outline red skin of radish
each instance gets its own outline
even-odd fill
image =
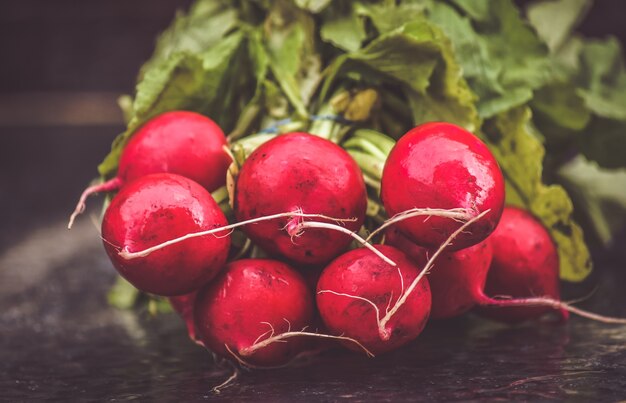
[[[476,215],[490,208],[490,212],[454,239],[448,250],[459,250],[478,243],[486,238],[496,227],[504,206],[504,179],[495,159],[484,143],[471,133],[453,124],[436,122],[420,125],[406,133],[397,143],[390,153],[384,167],[381,185],[381,195],[386,211],[390,216],[414,208],[439,208],[443,209],[462,208],[468,209]],[[431,217],[427,220],[422,216],[405,220],[396,224],[401,231],[417,244],[431,249],[435,249],[463,224],[447,218]]]
[[[173,308],[181,317],[184,321],[188,332],[189,338],[196,343],[202,345],[203,344],[198,337],[195,327],[194,316],[194,306],[197,295],[197,291],[192,292],[192,293],[179,296],[170,297],[169,300]]]
[[[226,172],[231,161],[228,155],[224,152],[223,147],[227,144],[223,131],[214,121],[203,115],[188,111],[175,111],[164,113],[150,120],[135,133],[125,148],[121,156],[118,171],[118,177],[124,182],[129,181],[147,174],[165,172],[179,174],[195,181],[211,192],[224,185],[226,178]]]
[[[250,364],[261,366],[275,366],[287,363],[304,348],[306,337],[292,337],[283,342],[276,342],[260,349],[250,355],[242,356],[242,350],[268,337],[271,329],[266,323],[273,325],[275,335],[290,331],[299,331],[311,324],[314,310],[312,295],[303,278],[292,268],[286,264],[275,260],[265,259],[244,259],[230,262],[221,274],[198,294],[195,307],[195,318],[196,328],[201,339],[210,350],[226,358],[234,359],[226,347]],[[263,333],[267,336],[259,338]]]
[[[326,290],[362,297],[371,301],[379,308],[381,319],[385,315],[387,307],[394,305],[402,291],[398,269],[390,265],[366,248],[358,248],[345,253],[330,263],[323,272],[317,286],[317,305],[321,316],[331,334],[340,334],[357,340],[373,353],[378,354],[396,349],[416,338],[424,328],[429,316],[431,305],[431,293],[427,279],[423,278],[406,301],[387,324],[386,329],[390,336],[386,341],[380,337],[374,307],[366,301],[319,291]],[[376,248],[399,265],[406,290],[421,270],[403,253],[392,246],[376,245]],[[356,344],[349,342],[342,342],[346,347],[356,351],[363,352]]]
[[[490,237],[485,240],[468,248],[453,252],[444,252],[438,256],[428,276],[432,297],[431,319],[447,319],[461,315],[477,305],[477,302],[484,298],[484,288],[493,253]],[[395,228],[386,232],[386,243],[396,247],[406,254],[420,267],[424,267],[429,258],[434,252],[421,247],[412,242]]]
[[[139,290],[162,296],[173,296],[187,294],[201,287],[215,276],[225,263],[230,245],[230,235],[226,233],[194,238],[163,248],[143,257],[127,260],[118,255],[121,249],[126,248],[131,252],[143,250],[171,239],[195,232],[203,231],[227,225],[227,220],[217,204],[207,190],[195,182],[179,175],[162,173],[143,176],[125,185],[114,198],[105,213],[102,224],[102,234],[105,250],[118,272]]]
[[[493,247],[493,259],[487,277],[485,289],[485,294],[493,297],[498,296],[509,296],[514,298],[537,297],[548,297],[556,300],[560,300],[559,281],[559,262],[557,249],[547,230],[529,213],[521,209],[513,207],[505,207],[499,226],[490,237]],[[517,323],[537,318],[546,313],[554,310],[548,307],[516,307],[482,306],[478,311],[483,315],[495,320],[511,323]],[[494,300],[486,300],[486,305],[494,305]]]
[[[290,133],[275,138],[262,145],[250,155],[241,168],[237,181],[235,200],[235,212],[238,222],[268,215],[294,211],[300,207],[304,213],[325,215],[338,218],[356,218],[355,222],[345,222],[345,228],[357,232],[364,220],[367,203],[366,190],[361,171],[349,154],[332,142],[306,133]],[[346,249],[351,241],[349,236],[332,230],[307,228],[301,236],[293,237],[284,229],[289,221],[289,217],[247,225],[243,229],[251,239],[270,254],[283,256],[292,261],[302,264],[315,264],[326,263]]]
[[[123,150],[120,158],[117,176],[107,182],[87,188],[81,196],[76,212],[82,211],[87,197],[93,193],[114,191],[120,189],[127,182],[152,173],[172,173],[181,175],[196,181],[209,191],[213,191],[225,184],[227,170],[231,160],[222,148],[227,144],[223,131],[219,126],[209,118],[198,113],[187,111],[170,111],[154,117],[137,130]]]

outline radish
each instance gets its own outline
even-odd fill
[[[313,317],[314,307],[311,292],[304,280],[295,270],[286,264],[275,260],[263,259],[243,259],[229,263],[218,277],[204,288],[198,295],[195,307],[195,321],[198,334],[205,345],[215,353],[227,358],[235,359],[243,363],[258,366],[274,366],[287,363],[304,347],[303,338],[289,337],[310,325]],[[282,334],[284,338],[268,340]],[[270,340],[267,345],[259,343]]]
[[[483,292],[490,264],[492,259],[493,249],[489,238],[468,248],[453,252],[443,252],[435,262],[432,270],[428,276],[432,297],[431,319],[444,319],[458,316],[468,311],[476,305],[477,301],[484,297]],[[429,254],[428,250],[415,244],[407,238],[395,227],[386,232],[385,243],[398,248],[408,255],[419,267],[423,267],[428,260]]]
[[[483,219],[475,223],[455,239],[449,249],[456,250],[476,244],[486,238],[496,227],[504,206],[504,182],[502,174],[495,159],[484,143],[468,131],[449,123],[427,123],[411,130],[398,141],[388,156],[383,172],[381,183],[381,198],[388,215],[395,215],[417,208],[448,209],[464,209],[471,212],[472,217],[488,210],[489,212]],[[418,245],[430,248],[435,248],[442,244],[447,237],[462,225],[458,220],[443,217],[415,218],[406,216],[396,222],[399,229]]]
[[[213,191],[225,184],[227,169],[231,161],[229,156],[223,151],[226,141],[224,134],[218,125],[207,117],[194,112],[184,111],[173,111],[164,113],[153,118],[140,128],[133,136],[125,147],[120,158],[117,176],[109,181],[87,188],[82,194],[74,212],[71,216],[68,228],[72,226],[75,217],[85,209],[85,201],[90,194],[101,192],[109,192],[118,190],[126,183],[147,174],[168,172],[178,174],[196,181],[209,191]]]
[[[197,295],[197,291],[185,295],[169,297],[170,304],[173,308],[181,317],[184,321],[187,328],[189,338],[194,342],[203,346],[203,344],[197,335],[194,319],[194,307]]]
[[[358,166],[346,151],[330,141],[305,133],[291,133],[276,137],[257,148],[242,165],[236,184],[234,209],[237,220],[242,221],[287,212],[301,211],[306,214],[320,214],[341,219],[354,219],[344,223],[347,231],[357,231],[363,223],[367,204],[367,196],[362,174]],[[283,218],[278,220],[260,222],[245,226],[244,230],[251,239],[270,254],[282,256],[300,264],[315,264],[326,263],[346,249],[351,240],[348,234],[313,227],[302,233],[294,230],[300,222],[299,218]]]
[[[532,297],[541,297],[548,301],[552,300],[557,308],[560,297],[559,284],[559,259],[556,247],[548,232],[539,221],[526,211],[515,207],[505,207],[500,223],[490,238],[493,246],[493,258],[487,277],[483,298],[479,300],[481,307],[480,312],[484,315],[497,320],[512,323],[516,323],[539,317],[551,310],[550,306],[505,307],[508,300],[496,301],[484,297],[485,294],[491,296],[503,296],[520,299]]]
[[[411,284],[421,271],[401,251],[389,246],[378,245],[374,247],[397,263],[397,267],[391,266],[370,250],[363,248],[355,249],[345,253],[334,260],[324,269],[317,285],[317,303],[320,314],[325,324],[332,333],[342,334],[358,341],[374,354],[386,352],[397,348],[413,340],[421,333],[428,319],[431,305],[431,296],[428,282],[423,279],[392,318],[384,324],[382,315],[389,312],[389,308],[398,302],[406,291],[405,285]],[[354,343],[346,344],[347,348],[356,349]]]
[[[230,244],[230,235],[225,231],[216,236],[212,235],[190,239],[157,251],[147,256],[128,260],[119,253],[145,249],[169,239],[185,234],[225,226],[228,221],[207,190],[195,182],[179,175],[163,173],[143,176],[126,184],[114,198],[105,213],[102,224],[102,235],[105,249],[117,271],[139,290],[163,296],[183,295],[194,291],[213,278],[226,262]]]
[[[433,261],[433,267],[428,274],[432,295],[431,317],[437,319],[451,318],[462,314],[472,308],[477,307],[479,312],[490,318],[510,323],[517,323],[537,318],[550,311],[558,313],[564,320],[570,312],[605,323],[626,323],[624,319],[607,317],[584,311],[559,300],[559,270],[557,250],[546,229],[526,211],[506,206],[497,229],[485,240],[474,246],[454,252],[443,252],[435,260],[432,252],[413,243],[395,228],[386,230],[386,242],[404,251],[418,266],[422,266],[428,261]]]

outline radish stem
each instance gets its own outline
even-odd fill
[[[70,217],[67,228],[71,230],[76,217],[83,212],[84,212],[86,204],[86,200],[91,194],[103,192],[108,192],[112,191],[117,190],[121,187],[122,183],[121,178],[116,177],[108,181],[95,185],[89,187],[85,189],[81,195],[79,200],[73,212]]]
[[[397,214],[387,220],[378,228],[370,234],[366,240],[369,242],[373,237],[388,227],[398,222],[411,218],[422,216],[429,216],[426,218],[433,216],[453,219],[456,221],[466,221],[471,218],[470,211],[461,208],[445,210],[447,209],[420,208],[416,208],[404,211]]]

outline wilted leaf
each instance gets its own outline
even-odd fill
[[[485,124],[484,131],[487,143],[499,162],[505,176],[507,187],[507,203],[519,206],[528,210],[543,223],[550,233],[557,246],[560,260],[560,275],[562,279],[570,281],[581,281],[590,273],[592,266],[589,251],[584,241],[582,229],[573,219],[573,205],[566,191],[559,185],[547,185],[542,182],[542,164],[545,151],[530,127],[531,114],[529,108],[517,108],[505,113],[501,113]]]
[[[474,131],[480,124],[474,105],[475,98],[463,78],[459,67],[454,58],[452,46],[441,30],[422,17],[395,30],[381,36],[362,49],[339,57],[330,68],[325,88],[340,74],[348,75],[353,71],[367,71],[370,76],[375,74],[384,80],[401,85],[409,101],[415,124],[433,120],[444,120],[458,124]]]

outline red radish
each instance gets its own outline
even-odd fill
[[[584,311],[559,300],[558,259],[556,248],[545,228],[527,212],[516,208],[506,207],[498,227],[484,242],[456,252],[441,252],[439,256],[413,243],[396,230],[387,230],[387,242],[403,250],[420,266],[428,260],[434,264],[428,272],[432,295],[432,318],[449,318],[460,314],[475,306],[479,307],[479,311],[492,318],[506,322],[515,323],[537,318],[550,311],[558,312],[564,320],[568,317],[568,312],[606,323],[626,323],[626,319],[607,317]]]
[[[170,303],[175,311],[179,314],[184,321],[187,328],[189,338],[194,342],[198,344],[203,345],[196,332],[194,318],[194,307],[197,295],[197,290],[191,293],[179,296],[174,296],[169,298]]]
[[[420,270],[400,251],[390,246],[376,245],[377,249],[396,262],[397,267],[393,267],[369,250],[364,248],[355,249],[345,253],[334,260],[325,268],[319,280],[317,288],[317,305],[323,320],[331,333],[342,334],[358,341],[374,354],[386,352],[397,348],[413,340],[421,333],[428,319],[431,305],[431,295],[428,281],[422,279],[406,301],[381,329],[381,319],[391,306],[395,304],[418,275]],[[352,343],[345,343],[346,347],[354,349],[358,348]]]
[[[489,238],[471,247],[454,252],[444,252],[435,260],[433,268],[428,275],[428,279],[432,295],[431,319],[444,319],[458,316],[470,310],[484,297],[484,289],[490,264],[492,259],[493,249]],[[420,267],[424,267],[430,255],[429,251],[413,243],[395,228],[386,231],[386,243],[403,251]]]
[[[226,139],[223,132],[218,125],[209,118],[194,112],[184,111],[174,111],[164,113],[153,118],[140,128],[133,136],[125,147],[120,158],[117,176],[107,182],[87,188],[83,193],[67,227],[71,227],[76,215],[84,210],[86,198],[93,193],[116,191],[128,182],[145,175],[155,173],[175,173],[194,180],[211,192],[225,184],[227,169],[231,161],[223,149],[226,144]]]
[[[194,238],[156,251],[147,256],[129,260],[120,256],[120,251],[142,250],[165,241],[188,233],[220,227],[227,225],[227,220],[209,192],[197,183],[179,175],[162,173],[143,176],[125,185],[113,199],[105,213],[102,224],[102,233],[105,249],[118,272],[137,288],[145,292],[166,296],[173,296],[187,294],[199,288],[214,277],[225,263],[230,245],[230,236],[226,231],[222,234]]]
[[[521,209],[507,206],[504,210],[500,223],[490,238],[493,246],[493,258],[488,274],[484,294],[491,296],[503,296],[515,298],[544,297],[557,301],[560,297],[559,284],[559,260],[556,247],[547,230],[529,213]],[[536,318],[551,310],[550,306],[520,307],[509,307],[497,306],[506,304],[506,300],[499,302],[483,297],[482,306],[480,312],[486,316],[498,320],[511,323],[516,323],[531,319]]]
[[[195,308],[195,322],[198,333],[207,348],[224,357],[240,359],[244,362],[260,366],[274,366],[288,363],[304,346],[304,338],[296,337],[278,341],[257,349],[252,347],[273,336],[303,329],[311,324],[314,310],[312,295],[303,278],[292,268],[286,264],[275,260],[263,259],[241,259],[228,264],[220,275],[200,292],[197,298]]]
[[[391,216],[416,208],[451,209],[466,209],[474,215],[489,211],[483,219],[474,223],[467,231],[459,235],[449,249],[456,250],[468,247],[482,241],[495,229],[504,206],[504,182],[502,174],[495,159],[484,143],[468,131],[449,123],[427,123],[411,130],[398,141],[390,153],[385,165],[381,182],[381,196],[387,213]],[[458,221],[441,217],[418,217],[406,219],[397,223],[398,228],[417,244],[430,248],[437,248],[462,224]]]
[[[306,214],[319,214],[339,218],[356,218],[345,223],[345,228],[356,232],[363,224],[367,202],[366,190],[362,174],[358,166],[346,151],[330,141],[305,133],[290,133],[275,138],[263,144],[250,155],[243,165],[238,176],[235,197],[235,212],[238,222],[264,216],[299,210]],[[297,227],[299,220],[281,219],[257,223],[245,226],[244,230],[250,238],[269,253],[283,256],[295,262],[306,264],[317,264],[327,262],[346,249],[352,239],[348,235],[320,228],[308,229],[295,238],[293,231],[283,230]]]

